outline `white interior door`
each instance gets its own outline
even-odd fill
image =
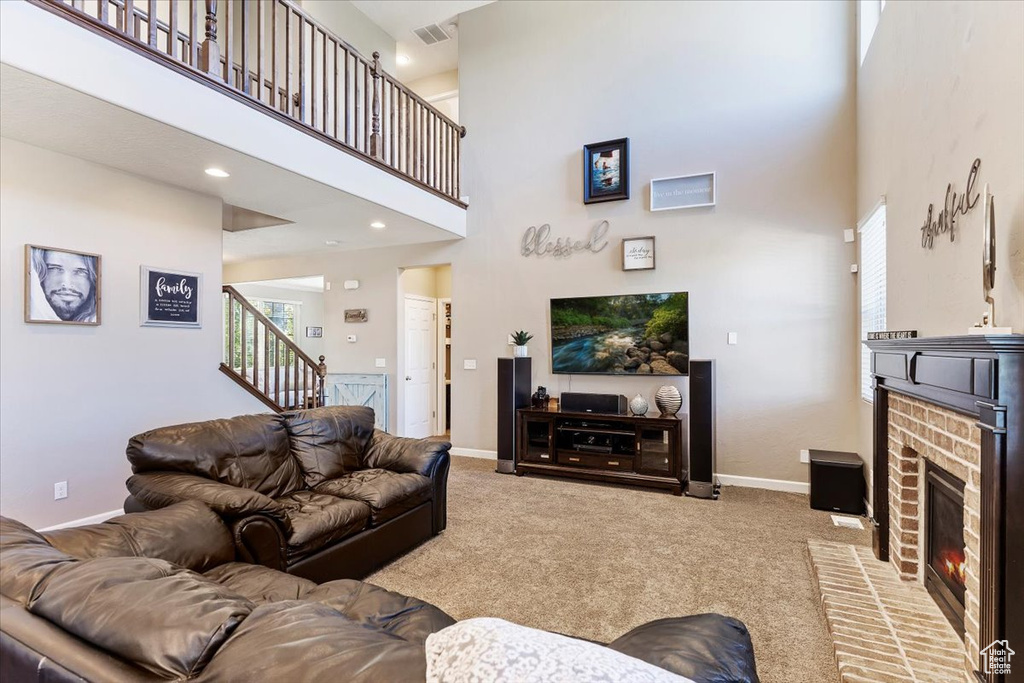
[[[415,438],[431,437],[433,421],[432,409],[435,377],[434,370],[436,323],[435,316],[436,304],[433,299],[408,296],[405,300],[405,373],[404,380],[405,411],[405,436]]]

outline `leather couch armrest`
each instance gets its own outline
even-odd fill
[[[274,520],[262,515],[252,515],[236,520],[232,525],[232,533],[239,561],[261,565],[283,572],[287,570],[286,551],[286,540],[279,526]]]
[[[696,683],[716,683],[723,681],[738,683],[758,683],[752,643],[746,626],[737,619],[716,614],[700,614],[685,617],[656,620],[637,627],[610,643],[608,647],[690,679]]]
[[[366,467],[385,469],[403,473],[412,472],[429,477],[433,476],[442,457],[447,455],[451,447],[451,443],[429,439],[416,439],[394,436],[376,429],[366,449],[364,461]]]
[[[186,500],[195,500],[205,504],[220,516],[229,520],[256,514],[271,518],[290,533],[290,522],[282,505],[267,496],[252,490],[233,486],[194,475],[168,472],[153,472],[132,475],[126,483],[131,494],[147,508],[156,509]]]

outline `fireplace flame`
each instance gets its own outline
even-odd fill
[[[940,565],[948,578],[957,582],[963,586],[965,583],[965,573],[966,565],[964,557],[957,553],[949,552],[945,552],[940,559]]]

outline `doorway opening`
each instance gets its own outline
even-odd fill
[[[449,435],[451,407],[451,265],[405,268],[400,271],[399,279],[398,372],[398,425],[402,436],[417,438]]]

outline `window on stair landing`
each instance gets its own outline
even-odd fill
[[[254,306],[275,324],[283,334],[293,341],[297,339],[296,331],[298,327],[299,315],[301,304],[297,302],[266,300],[255,300],[249,300]]]
[[[859,224],[860,261],[859,269],[861,322],[859,339],[863,342],[869,332],[886,330],[886,212],[884,200]],[[870,349],[861,343],[861,397],[868,402],[873,402]]]

